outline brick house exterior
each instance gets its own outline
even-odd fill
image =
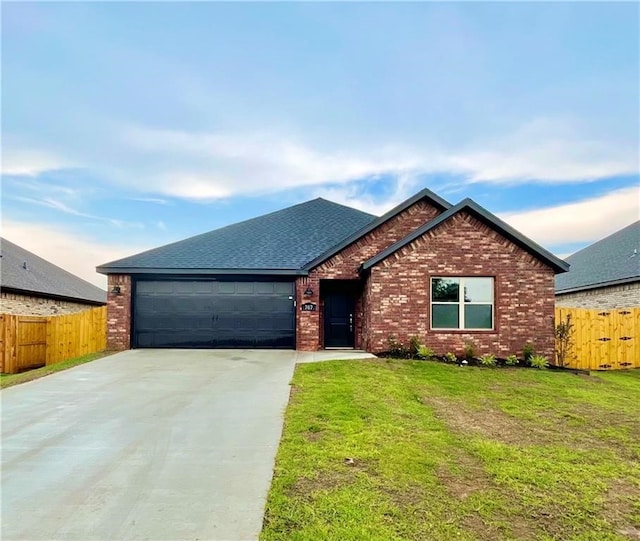
[[[407,343],[411,335],[417,335],[435,351],[461,353],[467,340],[476,343],[479,354],[492,353],[502,357],[520,352],[527,341],[535,342],[536,350],[549,357],[553,351],[554,303],[554,272],[521,248],[504,240],[500,235],[468,214],[462,213],[450,221],[422,236],[372,268],[367,281],[366,322],[364,349],[372,351],[384,351],[390,334]],[[495,279],[495,304],[494,329],[490,331],[447,331],[430,329],[430,301],[429,280],[431,276],[489,276]]]
[[[472,340],[480,353],[493,353],[501,357],[521,351],[525,343],[532,342],[539,353],[552,356],[554,340],[554,275],[566,271],[567,265],[470,200],[465,200],[454,207],[426,189],[382,217],[373,220],[295,270],[292,300],[295,331],[292,346],[299,350],[313,351],[327,347],[336,340],[339,346],[356,348],[378,353],[388,349],[388,339],[392,336],[404,342],[415,335],[437,352],[461,352],[466,341]],[[454,280],[458,277],[492,279],[491,327],[483,330],[446,329],[435,328],[432,319],[431,279],[439,277]],[[132,333],[137,280],[148,279],[141,275],[123,273],[126,268],[120,261],[98,269],[109,276],[108,318],[109,322],[108,339],[110,349],[126,349],[135,344]],[[343,314],[336,303],[344,297],[349,301]],[[225,275],[218,274],[210,280],[226,280]],[[139,265],[139,259],[132,259],[128,264]],[[158,280],[158,269],[154,269],[153,279]]]
[[[320,308],[316,312],[300,312],[297,318],[297,334],[296,349],[310,351],[324,348],[322,323],[324,314],[322,300],[320,296],[320,282],[324,280],[352,280],[357,282],[360,278],[358,268],[363,262],[404,237],[439,214],[439,210],[430,203],[420,200],[351,244],[344,249],[309,271],[308,276],[298,278],[296,285],[296,296],[298,304],[309,302],[317,303]],[[356,315],[355,338],[355,348],[366,349],[365,342],[362,332],[364,309],[363,298],[359,293],[356,297],[355,311]],[[305,296],[303,291],[309,287],[315,292],[312,296]]]

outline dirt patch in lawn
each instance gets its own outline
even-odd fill
[[[462,502],[475,495],[485,498],[501,497],[513,502],[513,499],[505,495],[505,488],[494,484],[481,463],[477,458],[461,450],[451,456],[451,460],[440,465],[435,472],[439,481],[445,488],[446,492],[450,497]],[[506,529],[510,533],[510,537],[521,540],[535,539],[540,526],[533,520],[527,520],[521,516],[500,516],[494,514],[491,521],[484,520],[479,514],[475,512],[466,516],[462,520],[462,525],[466,530],[474,532],[481,539],[502,539]]]
[[[485,492],[495,488],[489,477],[486,473],[480,461],[468,454],[463,452],[459,452],[448,461],[440,465],[436,470],[436,475],[441,484],[446,487],[447,492],[453,497],[460,500],[468,498],[473,492]]]
[[[598,430],[602,427],[628,427],[633,441],[640,440],[640,425],[624,416],[585,405],[581,411],[573,411],[567,405],[564,413],[556,411],[539,411],[535,420],[526,419],[509,415],[487,402],[476,407],[462,401],[443,397],[425,396],[421,402],[433,408],[436,415],[458,434],[475,435],[509,445],[525,446],[530,445],[564,445],[570,442],[574,448],[601,450],[614,450],[626,457],[634,458],[636,452],[623,441],[595,434],[592,427]]]
[[[535,445],[552,443],[561,440],[562,432],[560,427],[548,427],[535,424],[522,419],[509,416],[498,409],[486,404],[476,408],[470,406],[462,401],[433,396],[427,396],[422,399],[423,403],[433,408],[437,417],[442,420],[457,433],[469,435],[469,433],[510,445]]]
[[[331,491],[348,484],[353,480],[351,476],[341,472],[336,471],[334,472],[321,472],[316,477],[310,478],[303,477],[296,480],[287,490],[288,497],[300,498],[308,500],[312,500],[315,493],[325,491]]]
[[[602,507],[603,513],[615,528],[618,532],[631,538],[636,538],[640,539],[640,521],[632,518],[634,511],[633,501],[640,502],[640,486],[634,484],[627,480],[617,479],[611,486],[605,495]]]
[[[355,482],[358,476],[363,473],[370,477],[373,477],[378,475],[373,466],[365,461],[349,458],[345,458],[343,462],[335,465],[335,469],[321,471],[314,477],[303,477],[296,480],[289,488],[287,492],[291,496],[312,499],[314,493],[339,489],[341,487],[350,485]]]
[[[324,438],[324,432],[322,431],[309,431],[304,433],[304,436],[307,441],[313,443],[318,442]]]

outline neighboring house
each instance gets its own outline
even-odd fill
[[[57,315],[73,313],[106,304],[106,292],[11,242],[5,239],[0,239],[0,313],[23,315]]]
[[[640,220],[636,222],[585,248],[568,257],[567,261],[571,266],[571,271],[556,278],[556,306],[566,307],[615,309],[619,308],[640,307]]]
[[[540,353],[552,355],[554,342],[554,274],[568,270],[567,264],[522,235],[468,198],[454,206],[426,188],[380,218],[320,198],[97,267],[98,272],[108,275],[109,348],[152,347],[274,347],[307,350],[354,347],[374,352],[387,351],[390,336],[406,341],[414,334],[438,352],[462,351],[465,340],[473,340],[480,351],[503,356],[521,351],[525,342],[532,341]]]

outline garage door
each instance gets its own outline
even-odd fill
[[[295,348],[294,282],[256,281],[182,281],[137,281],[134,308],[133,346],[143,348],[166,347],[189,348]]]

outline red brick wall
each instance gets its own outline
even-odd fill
[[[368,351],[379,352],[388,349],[387,340],[390,334],[406,342],[411,335],[417,335],[440,355],[448,351],[461,354],[466,340],[472,340],[477,346],[478,354],[491,353],[501,357],[511,354],[520,354],[525,343],[531,340],[537,352],[552,358],[554,343],[554,271],[470,215],[462,212],[414,241],[373,268],[365,286],[365,315],[364,346]],[[492,276],[495,282],[494,331],[444,331],[430,330],[430,276]]]
[[[440,210],[423,200],[416,203],[398,215],[378,227],[311,271],[308,277],[299,278],[296,284],[297,314],[296,318],[297,336],[297,349],[309,352],[323,348],[322,319],[322,308],[319,294],[320,290],[319,283],[320,279],[360,279],[358,269],[361,264],[395,242],[401,239],[439,214]],[[356,348],[362,348],[363,344],[361,331],[363,310],[361,299],[357,297],[356,302],[355,324],[356,330]],[[302,312],[299,305],[303,302],[315,302],[319,309],[315,312]],[[303,293],[309,283],[315,294],[311,297],[304,297]]]
[[[320,310],[319,279],[317,275],[305,277],[301,277],[296,280],[296,349],[306,351],[314,351],[319,349],[320,321],[321,323]],[[316,303],[317,309],[315,312],[302,312],[301,305],[308,302]],[[305,297],[304,292],[308,287],[313,291],[313,295]]]
[[[131,345],[131,339],[130,335],[131,327],[131,307],[132,283],[131,276],[127,275],[108,275],[107,322],[107,349],[117,351],[130,349]],[[120,293],[116,294],[112,293],[114,286],[120,286]]]

